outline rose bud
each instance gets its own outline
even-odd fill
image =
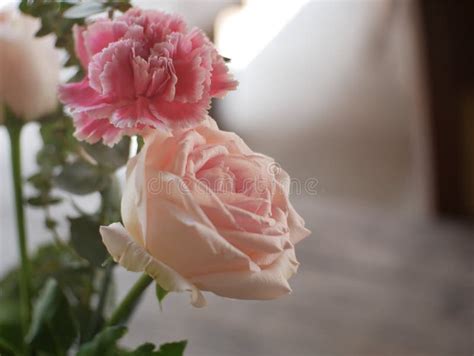
[[[0,121],[4,120],[4,109],[5,105],[17,117],[27,121],[34,120],[54,110],[57,105],[57,89],[60,65],[58,53],[54,46],[54,37],[49,35],[39,38],[34,36],[40,27],[40,20],[24,15],[13,9],[0,11]]]

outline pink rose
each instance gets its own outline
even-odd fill
[[[103,139],[104,143],[111,145],[119,141],[124,134],[140,133],[148,127],[164,127],[168,128],[187,127],[202,120],[206,115],[213,97],[223,97],[227,91],[235,89],[238,83],[233,80],[223,59],[217,52],[211,42],[201,30],[194,28],[188,31],[185,24],[180,17],[150,10],[131,9],[123,15],[113,20],[101,19],[85,27],[75,27],[74,32],[76,53],[87,72],[86,77],[80,82],[63,85],[60,91],[60,99],[71,109],[75,121],[77,138],[93,143]]]
[[[271,158],[254,152],[235,134],[219,130],[213,120],[209,118],[203,124],[192,129],[178,130],[171,134],[158,130],[146,138],[146,144],[140,153],[130,160],[127,169],[127,179],[122,201],[122,215],[124,226],[117,223],[101,228],[103,241],[113,258],[124,267],[133,271],[144,271],[150,275],[165,289],[171,291],[192,291],[192,305],[203,306],[205,301],[200,291],[209,291],[222,296],[241,299],[272,299],[289,293],[291,289],[287,281],[297,270],[298,264],[295,255],[294,245],[311,233],[304,227],[304,221],[295,211],[288,199],[290,179],[287,173],[280,169]]]

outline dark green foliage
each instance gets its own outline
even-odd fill
[[[26,342],[36,350],[57,355],[66,355],[66,352],[73,343],[78,335],[78,326],[73,316],[68,300],[59,286],[58,282],[53,279],[48,279],[37,300],[34,307],[32,320],[28,334],[26,336]]]
[[[123,166],[127,163],[129,157],[130,147],[130,137],[124,137],[121,141],[112,148],[102,144],[98,143],[92,145],[81,141],[81,145],[84,149],[94,160],[100,164],[102,168],[108,171],[112,172],[119,168]]]
[[[187,342],[183,341],[163,344],[157,351],[155,344],[150,343],[146,343],[131,351],[123,349],[118,345],[118,341],[127,333],[127,328],[123,326],[111,326],[113,327],[108,327],[98,334],[97,334],[93,340],[83,345],[76,356],[182,356],[184,352]]]
[[[108,185],[108,176],[102,173],[99,167],[79,159],[71,163],[67,163],[63,165],[61,170],[58,175],[55,176],[53,182],[59,188],[73,194],[80,195],[84,195],[103,190]]]
[[[99,221],[89,216],[82,216],[78,218],[70,218],[70,239],[71,245],[79,255],[88,261],[91,266],[99,268],[107,258],[108,254],[102,242],[99,231],[100,225]]]
[[[93,285],[94,277],[94,271],[84,260],[73,254],[68,249],[53,245],[46,245],[39,248],[35,255],[31,257],[32,270],[34,271],[34,278],[32,282],[32,295],[37,296],[49,278],[54,278],[63,292],[73,301],[70,306],[82,334],[91,315],[90,304],[92,297],[95,292]],[[6,274],[0,281],[0,335],[8,342],[20,350],[22,344],[20,318],[19,301],[18,268],[15,268]]]
[[[0,355],[4,354],[9,355],[13,351],[21,349],[22,345],[22,340],[21,336],[22,330],[20,320],[20,307],[18,297],[17,300],[0,298]]]
[[[152,355],[159,356],[182,356],[186,347],[187,343],[187,341],[181,341],[177,342],[167,343],[160,346],[160,348],[157,353],[156,353]],[[135,355],[133,356],[138,356],[139,354]],[[142,355],[145,356],[145,354]]]

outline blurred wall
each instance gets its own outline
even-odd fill
[[[240,84],[239,89],[218,103],[218,116],[223,125],[242,134],[256,149],[274,156],[295,177],[302,179],[315,176],[319,181],[318,199],[325,198],[380,208],[406,215],[426,216],[431,211],[430,172],[422,84],[419,67],[417,35],[411,1],[309,1],[295,15],[245,68],[235,68]],[[255,23],[254,31],[265,25],[265,21],[249,21],[250,14],[239,23],[234,18],[240,9],[225,13],[219,19],[216,34],[217,43],[227,43],[223,48],[229,48],[229,38],[239,35],[239,27]],[[227,20],[236,23],[234,33],[227,28],[219,34],[219,26],[225,26]],[[252,15],[271,17],[276,3],[268,3],[267,12]],[[245,41],[240,41],[240,46],[231,51],[237,55],[246,50]]]

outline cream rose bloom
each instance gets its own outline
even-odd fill
[[[0,10],[0,122],[4,121],[4,105],[8,106],[16,116],[27,121],[33,120],[54,110],[57,104],[57,89],[60,66],[58,52],[54,47],[54,37],[50,35],[39,38],[33,37],[40,27],[40,20],[24,15],[13,9]]]
[[[168,291],[192,291],[192,304],[199,307],[206,304],[201,291],[210,291],[221,296],[240,299],[272,299],[292,292],[287,281],[297,270],[298,264],[295,255],[294,245],[311,233],[304,226],[304,221],[296,212],[288,200],[290,180],[288,174],[279,168],[271,158],[254,152],[235,134],[218,130],[215,122],[210,118],[194,129],[175,131],[173,135],[157,130],[147,137],[145,145],[139,154],[128,162],[126,184],[122,200],[122,215],[124,226],[118,223],[100,229],[103,241],[114,260],[131,271],[145,271]]]

